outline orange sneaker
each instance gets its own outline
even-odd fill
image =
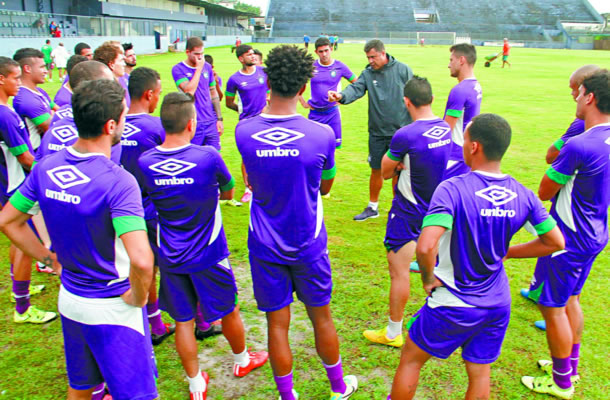
[[[206,387],[205,391],[194,392],[190,392],[190,400],[206,400],[207,396],[207,393],[209,385],[208,386],[209,380],[209,375],[204,371],[201,372],[201,373],[206,383]]]
[[[248,351],[248,355],[250,360],[250,362],[246,367],[242,367],[237,364],[234,364],[233,372],[236,377],[244,377],[253,370],[264,365],[268,358],[268,354],[266,351],[262,351],[256,352]]]

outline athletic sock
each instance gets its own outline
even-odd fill
[[[14,273],[13,269],[14,269],[12,262],[10,265],[10,272],[11,280],[14,281]]]
[[[334,393],[339,393],[343,394],[346,390],[346,385],[343,379],[343,375],[341,357],[340,357],[337,363],[333,365],[327,365],[323,363],[327,373],[327,375],[331,385],[331,391]]]
[[[96,386],[95,387],[92,394],[91,400],[102,400],[105,395],[105,384],[103,381],[102,383]]]
[[[282,376],[273,376],[276,383],[277,388],[280,394],[281,400],[296,400],[293,394],[293,375],[292,370],[288,375]]]
[[[210,324],[206,322],[200,308],[200,304],[198,302],[196,309],[195,321],[196,327],[200,330],[205,331],[209,329],[210,325]]]
[[[389,339],[393,339],[395,338],[402,333],[402,324],[403,320],[401,319],[402,320],[396,322],[389,318],[388,327],[386,335]]]
[[[189,383],[189,391],[192,392],[202,392],[206,390],[206,383],[201,373],[201,370],[198,370],[196,376],[192,378],[187,375],[187,379]]]
[[[150,303],[146,305],[148,320],[151,327],[151,333],[157,335],[161,335],[166,334],[167,330],[161,318],[161,312],[158,306],[158,301],[153,302],[155,303]]]
[[[573,344],[570,359],[572,370],[572,375],[578,375],[579,352],[580,347],[580,343],[576,343],[578,344]]]
[[[29,290],[30,280],[25,281],[21,281],[13,280],[13,292],[15,296],[16,304],[16,310],[19,314],[23,314],[30,306],[30,299]]]
[[[369,202],[368,207],[372,208],[375,211],[379,210],[378,209],[378,204],[380,203],[376,202]]]
[[[242,351],[244,352],[237,354],[233,354],[235,364],[239,365],[240,367],[244,368],[248,366],[250,362],[250,360],[247,347]]]
[[[565,358],[558,358],[552,357],[553,365],[553,379],[559,388],[563,389],[567,389],[572,386],[570,378],[572,374],[572,369],[570,359],[569,357]]]

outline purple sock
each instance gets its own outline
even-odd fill
[[[199,330],[205,331],[208,330],[211,325],[204,320],[204,318],[203,313],[202,313],[200,308],[200,304],[199,303],[197,304],[195,320],[196,326]]]
[[[274,376],[274,378],[276,385],[281,397],[281,400],[296,400],[292,392],[293,388],[293,374],[291,371],[288,375],[282,376]]]
[[[572,375],[578,375],[579,352],[580,348],[580,343],[576,343],[578,344],[573,344],[570,360],[572,369]]]
[[[16,304],[16,310],[19,314],[23,314],[30,307],[30,303],[29,288],[30,282],[29,280],[25,281],[19,281],[13,280],[13,293],[15,294]]]
[[[105,385],[103,381],[102,383],[96,386],[93,391],[92,395],[91,400],[102,400],[105,394]]]
[[[339,393],[343,394],[346,390],[346,385],[343,379],[343,375],[341,358],[339,358],[338,362],[331,366],[329,366],[323,363],[327,373],[327,375],[331,385],[331,391],[334,393]]]
[[[558,358],[552,357],[553,365],[553,379],[556,384],[562,389],[566,389],[572,386],[570,378],[572,374],[572,369],[569,357],[565,358]]]
[[[148,318],[151,328],[151,334],[161,335],[166,334],[167,330],[161,318],[161,312],[158,306],[158,301],[153,302],[155,303],[150,303],[146,305]]]
[[[11,280],[14,280],[14,270],[12,262],[10,265],[10,272]]]

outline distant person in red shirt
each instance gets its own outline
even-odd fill
[[[502,60],[503,60],[502,68],[504,68],[505,63],[506,65],[507,63],[510,68],[511,64],[507,61],[509,54],[510,50],[510,46],[507,38],[504,38],[503,49],[503,56]]]
[[[236,49],[236,48],[240,46],[242,43],[241,39],[238,37],[236,37],[235,44],[235,46],[231,48],[232,54]]]

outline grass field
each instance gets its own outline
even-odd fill
[[[325,217],[334,276],[333,313],[340,340],[344,371],[358,376],[361,386],[352,399],[386,399],[401,350],[370,344],[361,336],[364,329],[379,327],[386,323],[389,282],[383,243],[386,219],[392,195],[389,183],[384,186],[380,201],[381,218],[358,223],[351,220],[368,203],[367,126],[367,100],[363,99],[342,108],[344,144],[337,154],[338,171],[331,198],[324,201]],[[513,68],[501,69],[499,60],[486,69],[480,60],[475,73],[483,88],[482,112],[498,113],[507,119],[513,128],[513,139],[503,164],[503,172],[511,174],[532,190],[536,190],[546,168],[544,156],[549,145],[560,136],[574,118],[575,106],[568,87],[568,77],[573,70],[584,64],[610,65],[610,52],[564,50],[514,49],[510,58]],[[55,321],[43,326],[23,326],[12,323],[13,306],[9,301],[11,286],[9,275],[8,242],[3,235],[0,239],[0,260],[5,272],[0,279],[0,366],[0,399],[64,399],[67,386],[60,322]],[[549,357],[544,333],[535,329],[532,322],[541,317],[535,306],[519,296],[519,288],[528,286],[536,260],[510,261],[506,265],[513,297],[513,313],[500,359],[491,367],[492,399],[544,399],[543,395],[530,394],[518,381],[523,374],[538,374],[536,360]],[[597,259],[582,298],[586,324],[579,370],[583,379],[576,391],[575,399],[610,399],[610,322],[608,289],[610,285],[610,253],[606,249]],[[222,336],[200,343],[200,364],[212,375],[208,399],[277,399],[277,394],[269,365],[243,379],[232,378],[230,348]],[[239,208],[223,207],[224,224],[239,288],[242,314],[247,330],[247,342],[255,349],[266,349],[266,325],[264,314],[258,311],[253,298],[247,255],[248,206]],[[301,303],[294,303],[291,339],[294,358],[295,387],[303,399],[328,399],[329,386],[322,366],[315,352],[312,330]],[[457,81],[448,74],[448,46],[426,47],[391,45],[387,52],[411,66],[415,74],[429,78],[436,97],[432,108],[441,117],[449,91]],[[460,399],[466,394],[467,378],[459,352],[444,361],[433,359],[423,369],[416,399]],[[162,399],[188,399],[188,387],[172,338],[156,348],[159,371],[159,390]],[[236,198],[244,192],[239,170],[240,160],[233,137],[238,114],[224,107],[225,132],[222,138],[223,156],[237,181]],[[184,58],[183,53],[139,57],[138,65],[155,68],[162,74],[164,95],[175,90],[171,77],[171,67]],[[33,272],[33,283],[46,283],[48,290],[33,299],[33,304],[46,309],[56,310],[58,279]],[[207,50],[215,59],[215,67],[225,82],[240,67],[235,56],[226,47]],[[335,56],[344,62],[358,75],[367,63],[360,44],[341,45]],[[406,308],[405,321],[423,305],[425,297],[419,274],[412,276],[412,294]],[[513,243],[528,241],[531,236],[523,230],[514,239]],[[53,95],[60,86],[56,81],[43,86]],[[480,59],[498,49],[478,48]],[[271,45],[257,45],[266,54]]]

